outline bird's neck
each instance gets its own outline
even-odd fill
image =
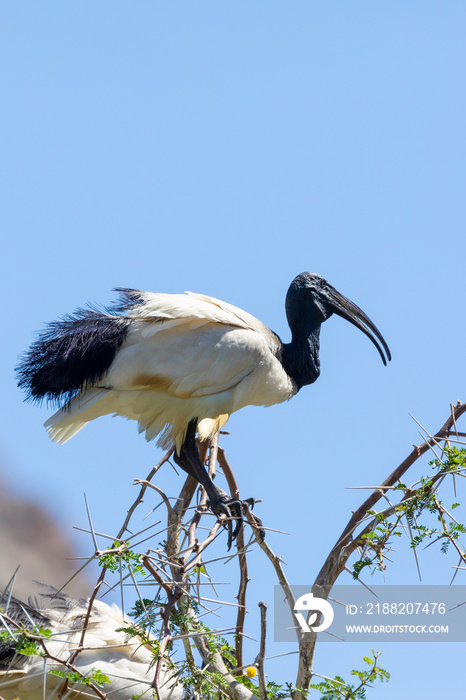
[[[320,324],[316,327],[312,328],[306,333],[292,333],[292,342],[283,345],[282,363],[285,370],[296,384],[298,391],[303,386],[311,384],[315,382],[319,376],[320,370],[319,350]]]

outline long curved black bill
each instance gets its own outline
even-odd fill
[[[354,325],[362,331],[373,343],[376,347],[385,366],[391,359],[391,353],[385,340],[375,325],[363,311],[358,306],[342,295],[333,288],[329,286],[326,290],[332,308],[334,312]]]

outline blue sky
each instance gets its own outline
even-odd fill
[[[90,301],[109,303],[116,285],[165,292],[197,291],[218,297],[252,312],[288,341],[283,299],[291,279],[304,270],[317,272],[366,311],[388,340],[394,361],[385,369],[370,341],[336,316],[322,328],[320,380],[287,404],[266,409],[248,408],[232,417],[224,444],[244,496],[263,498],[259,513],[269,525],[292,533],[289,537],[270,535],[271,545],[284,556],[293,583],[310,583],[361,495],[344,487],[379,483],[420,439],[410,412],[432,432],[444,422],[451,402],[464,398],[464,281],[465,97],[464,2],[413,2],[120,2],[44,2],[3,3],[0,31],[1,125],[4,340],[2,344],[4,427],[0,456],[9,482],[47,507],[82,549],[90,548],[71,528],[85,523],[84,490],[101,531],[116,531],[134,497],[133,477],[143,477],[161,454],[139,436],[134,425],[110,418],[93,423],[63,448],[50,443],[42,426],[50,411],[24,404],[13,378],[13,366],[43,324]],[[439,681],[422,670],[423,645],[386,644],[381,660],[394,675],[389,685],[373,691],[372,697],[411,697],[414,681],[419,695],[452,692],[465,645],[434,645]],[[343,653],[326,644],[317,657],[316,670],[328,676],[359,666],[368,646],[352,645]],[[272,601],[274,578],[259,554],[252,556],[251,619],[260,598]],[[429,549],[423,556],[425,583],[449,583],[452,563]],[[415,567],[409,553],[399,551],[386,577],[387,583],[416,583]],[[287,657],[269,669],[270,678],[294,681],[295,663]],[[175,492],[180,480],[168,473],[160,481]],[[270,654],[282,651],[270,642]]]

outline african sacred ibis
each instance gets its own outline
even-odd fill
[[[96,700],[96,694],[87,686],[76,681],[62,696],[65,680],[48,672],[56,670],[66,673],[70,670],[64,662],[69,662],[80,645],[82,629],[88,610],[88,601],[79,601],[44,585],[40,594],[29,598],[27,605],[4,592],[0,594],[0,631],[4,633],[0,637],[0,698],[7,700],[56,700],[61,697],[73,700],[88,698]],[[82,648],[71,663],[74,669],[84,676],[92,677],[92,670],[98,670],[111,681],[100,688],[109,700],[129,700],[134,697],[153,698],[154,694],[155,659],[153,647],[137,636],[128,635],[121,628],[128,628],[133,624],[124,617],[117,606],[110,606],[100,601],[94,601]],[[167,662],[163,662],[159,682],[161,700],[180,700],[184,695],[183,687],[175,675],[176,669],[167,656]],[[46,651],[53,659],[37,655],[30,656],[19,654],[15,650],[20,634],[15,622],[29,632],[42,637]],[[47,638],[39,632],[40,628],[52,632]],[[44,648],[39,646],[39,652],[43,654]]]
[[[228,524],[231,542],[231,514],[238,520],[235,536],[241,524],[241,505],[221,494],[209,477],[200,459],[195,439],[206,440],[225,424],[230,414],[248,405],[270,405],[288,400],[304,386],[313,383],[320,374],[319,339],[321,324],[334,313],[348,320],[367,335],[377,348],[384,363],[391,359],[387,344],[377,328],[362,310],[342,295],[318,274],[304,272],[293,280],[286,297],[286,312],[292,338],[290,343],[283,343],[273,331],[248,313],[227,303],[199,294],[157,294],[120,288],[120,301],[103,312],[88,308],[50,324],[22,359],[18,369],[19,385],[25,389],[29,399],[64,401],[65,405],[45,423],[52,440],[64,444],[93,419],[108,413],[136,420],[147,441],[159,436],[158,444],[164,447],[176,445],[175,462],[205,487],[213,511],[230,517]]]

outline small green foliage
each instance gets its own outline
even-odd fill
[[[29,632],[25,629],[19,630],[15,630],[14,632],[4,631],[6,630],[0,631],[0,642],[7,643],[13,641],[15,642],[15,652],[25,656],[42,656],[44,655],[39,644],[40,638],[44,638],[47,639],[51,637],[52,633],[50,629],[40,628],[36,633]]]
[[[435,484],[433,480],[429,478],[422,477],[420,480],[420,485],[413,495],[404,503],[397,505],[397,513],[405,515],[411,527],[416,527],[415,520],[425,511],[431,513],[435,513],[437,509],[436,502]]]
[[[160,641],[156,640],[152,640],[149,642],[152,648],[152,652],[151,652],[154,659],[157,659],[159,655],[160,649]]]
[[[353,570],[352,574],[354,579],[358,579],[361,572],[364,568],[372,565],[373,561],[369,557],[365,557],[360,559],[353,563]]]
[[[234,677],[237,678],[238,682],[242,683],[243,685],[254,693],[257,694],[258,687],[257,686],[246,674],[242,675],[236,676]],[[280,687],[282,686],[277,686]]]
[[[104,674],[104,673],[97,669],[92,669],[91,674],[91,681],[100,686],[102,686],[106,684],[110,684],[110,680],[109,677]]]
[[[372,510],[366,513],[373,517],[375,522],[373,529],[360,537],[361,552],[360,557],[353,565],[353,577],[357,579],[362,569],[368,567],[373,571],[385,569],[385,560],[390,540],[394,536],[400,537],[402,533],[401,526],[403,520],[407,521],[412,537],[410,546],[414,549],[434,538],[440,542],[440,551],[446,554],[452,543],[458,541],[461,535],[466,533],[466,526],[446,517],[449,513],[440,500],[437,491],[439,484],[446,474],[466,473],[466,449],[448,446],[443,450],[442,459],[431,460],[428,464],[437,470],[435,476],[421,477],[418,488],[414,490],[401,483],[394,487],[393,491],[401,490],[405,497],[389,512],[389,516]],[[456,548],[466,562],[463,547],[455,545]],[[452,503],[450,510],[458,507],[460,503]],[[428,524],[422,521],[426,515],[429,519]],[[437,521],[433,523],[429,516],[434,516]]]
[[[228,684],[222,674],[217,673],[213,673],[207,670],[202,670],[194,668],[192,674],[182,679],[182,683],[188,694],[192,694],[196,697],[201,697],[205,700],[219,700],[228,698],[226,691]]]
[[[165,602],[159,598],[153,600],[145,598],[141,600],[137,599],[133,607],[129,614],[137,622],[129,628],[124,630],[129,634],[138,636],[152,644],[154,640],[149,640],[150,633],[158,637]]]
[[[117,629],[131,637],[138,637],[141,643],[154,646],[154,641],[151,637],[151,633],[158,635],[161,619],[163,603],[158,599],[153,600],[145,598],[136,601],[129,615],[135,619],[135,622],[129,626],[122,627]]]
[[[191,612],[198,613],[199,607],[196,601],[190,598],[190,599],[183,600],[178,603],[178,609],[174,609],[170,617],[170,626],[171,634],[173,635],[190,633],[198,630],[205,631],[209,631],[209,629],[196,621]]]
[[[151,611],[155,606],[160,606],[162,603],[157,600],[147,599],[149,598],[143,598],[142,601],[138,599],[136,600],[132,609],[129,614],[132,617],[137,618],[144,617],[144,619],[147,619],[147,613]]]
[[[337,676],[333,679],[327,679],[317,684],[312,684],[311,688],[318,690],[321,694],[321,700],[365,700],[368,686],[377,680],[384,681],[390,678],[390,673],[378,665],[378,658],[381,653],[372,651],[373,658],[363,656],[364,662],[370,667],[367,669],[351,671],[351,675],[357,677],[360,682],[358,686],[346,682],[342,677]]]
[[[90,675],[86,676],[78,672],[70,671],[62,671],[54,669],[49,672],[52,675],[68,680],[71,685],[81,684],[82,685],[89,685],[92,683],[103,687],[106,684],[110,684],[110,679],[99,670],[92,668]]]
[[[334,679],[328,679],[316,684],[311,684],[311,688],[320,692],[321,694],[321,700],[338,700],[341,698],[354,698],[353,691],[353,686],[346,684],[343,678],[337,675],[336,675]]]
[[[391,536],[401,537],[402,533],[399,527],[399,517],[394,523],[387,519],[383,513],[378,513],[374,511],[368,511],[368,515],[374,516],[377,523],[371,531],[363,534],[359,540],[364,547],[363,554],[360,559],[353,563],[353,578],[357,579],[362,569],[366,567],[373,567],[373,570],[385,571],[385,563],[384,561]]]
[[[201,566],[194,566],[191,570],[186,576],[186,580],[187,578],[188,580],[194,576],[198,576],[202,574],[206,576],[206,570],[204,566],[200,565]]]
[[[213,672],[205,671],[204,675],[206,680],[209,681],[219,689],[219,690],[228,688],[228,683],[225,678],[221,673],[217,672]]]
[[[17,653],[27,656],[35,656],[40,655],[40,652],[38,643],[28,637],[27,634],[22,634],[18,639],[15,649]]]
[[[226,639],[220,637],[221,648],[220,646],[219,651],[223,659],[227,666],[230,665],[231,668],[234,668],[237,664],[236,665],[235,649],[230,645]]]
[[[47,639],[51,638],[52,634],[52,632],[50,629],[46,629],[41,627],[39,630],[39,635]]]
[[[140,627],[136,625],[132,625],[128,627],[121,627],[116,629],[116,632],[121,632],[125,633],[129,637],[137,637],[140,643],[143,644],[151,643],[151,641],[147,631],[144,627]]]
[[[452,473],[460,472],[466,468],[466,448],[459,448],[450,445],[444,449],[442,460],[436,459],[430,461],[429,465],[443,473],[451,472]]]
[[[425,539],[429,539],[439,531],[437,529],[433,529],[421,524],[415,525],[415,530],[419,533],[413,537],[412,541],[410,546],[413,548],[418,547]]]
[[[114,549],[119,551],[110,551],[99,558],[99,562],[100,566],[105,567],[112,572],[116,572],[120,570],[120,568],[127,568],[131,569],[133,573],[137,573],[145,577],[145,571],[141,563],[141,555],[125,547],[125,543],[115,540],[113,544]]]

